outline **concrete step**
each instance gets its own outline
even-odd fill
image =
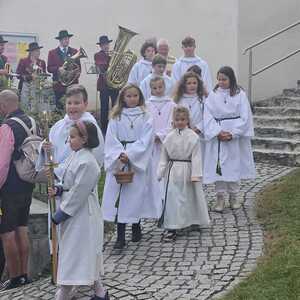
[[[300,152],[284,152],[279,150],[261,149],[254,149],[254,155],[255,161],[260,162],[265,162],[289,166],[300,166]]]
[[[255,115],[258,116],[265,116],[263,115],[270,116],[289,116],[291,117],[296,116],[300,116],[300,107],[288,107],[268,106],[263,106],[261,107],[255,107],[254,112]]]
[[[300,129],[293,129],[283,128],[265,127],[257,127],[253,130],[255,130],[255,135],[256,137],[267,138],[284,138],[289,139],[300,140]]]
[[[262,138],[256,137],[252,139],[252,144],[254,148],[260,150],[262,149],[279,150],[287,152],[300,152],[300,140],[293,140],[281,138],[271,138],[273,137],[267,138]]]
[[[270,98],[258,101],[255,101],[253,104],[255,108],[258,107],[263,107],[270,106],[275,107],[273,106],[279,107],[283,107],[300,108],[300,95],[298,96],[288,96],[281,95]]]
[[[269,117],[265,116],[254,116],[254,121],[255,127],[268,127],[281,128],[300,129],[300,116],[298,117],[285,117],[273,116]]]
[[[283,95],[286,96],[300,97],[300,89],[295,88],[292,88],[288,89],[284,89],[283,91]]]

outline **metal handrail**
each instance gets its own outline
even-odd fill
[[[253,72],[253,49],[258,46],[275,37],[282,33],[283,33],[299,25],[300,25],[300,20],[296,22],[274,33],[255,43],[251,45],[244,50],[243,54],[246,54],[249,50],[249,63],[248,84],[248,97],[251,105],[252,107],[252,78],[257,75],[279,63],[295,55],[300,52],[300,49],[297,50],[274,62],[260,69],[255,72]]]
[[[262,44],[268,40],[272,39],[273,37],[277,36],[282,33],[287,31],[299,25],[300,25],[300,20],[296,22],[274,33],[259,41],[251,45],[244,50],[243,54],[246,54],[248,50],[252,49]]]
[[[289,54],[266,66],[262,68],[257,71],[252,73],[252,76],[255,76],[270,68],[287,59],[291,57],[300,52],[300,49],[299,49],[295,51],[290,53]]]

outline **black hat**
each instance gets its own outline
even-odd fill
[[[30,43],[27,50],[25,51],[29,52],[34,51],[34,50],[43,48],[43,46],[39,46],[37,42],[33,42],[31,43]]]
[[[4,40],[3,36],[0,35],[0,44],[3,44],[9,42],[5,40]]]
[[[74,34],[69,34],[67,30],[62,30],[60,31],[59,32],[59,33],[57,37],[54,37],[59,40],[60,40],[66,37],[72,37],[73,35]]]
[[[107,35],[103,35],[99,37],[99,42],[97,43],[98,45],[111,43],[113,40],[110,40]]]

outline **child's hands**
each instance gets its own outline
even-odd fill
[[[119,158],[121,162],[125,164],[128,163],[129,159],[127,155],[125,153],[121,153],[120,157]]]
[[[57,187],[51,188],[53,187],[48,187],[48,195],[51,197],[55,196],[57,192]]]
[[[230,132],[222,131],[221,131],[218,136],[218,139],[221,141],[230,141],[232,138],[232,134]]]
[[[154,141],[156,142],[154,143],[160,144],[161,142],[160,138],[156,135]]]

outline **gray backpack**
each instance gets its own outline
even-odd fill
[[[14,161],[15,168],[20,178],[24,181],[31,183],[36,183],[47,182],[47,178],[44,172],[37,172],[35,168],[36,162],[39,155],[39,151],[43,140],[40,136],[37,135],[37,129],[35,120],[33,118],[29,117],[32,125],[30,129],[27,126],[21,119],[13,116],[10,120],[14,120],[23,127],[27,134],[27,136],[18,150],[21,154],[21,158]]]

